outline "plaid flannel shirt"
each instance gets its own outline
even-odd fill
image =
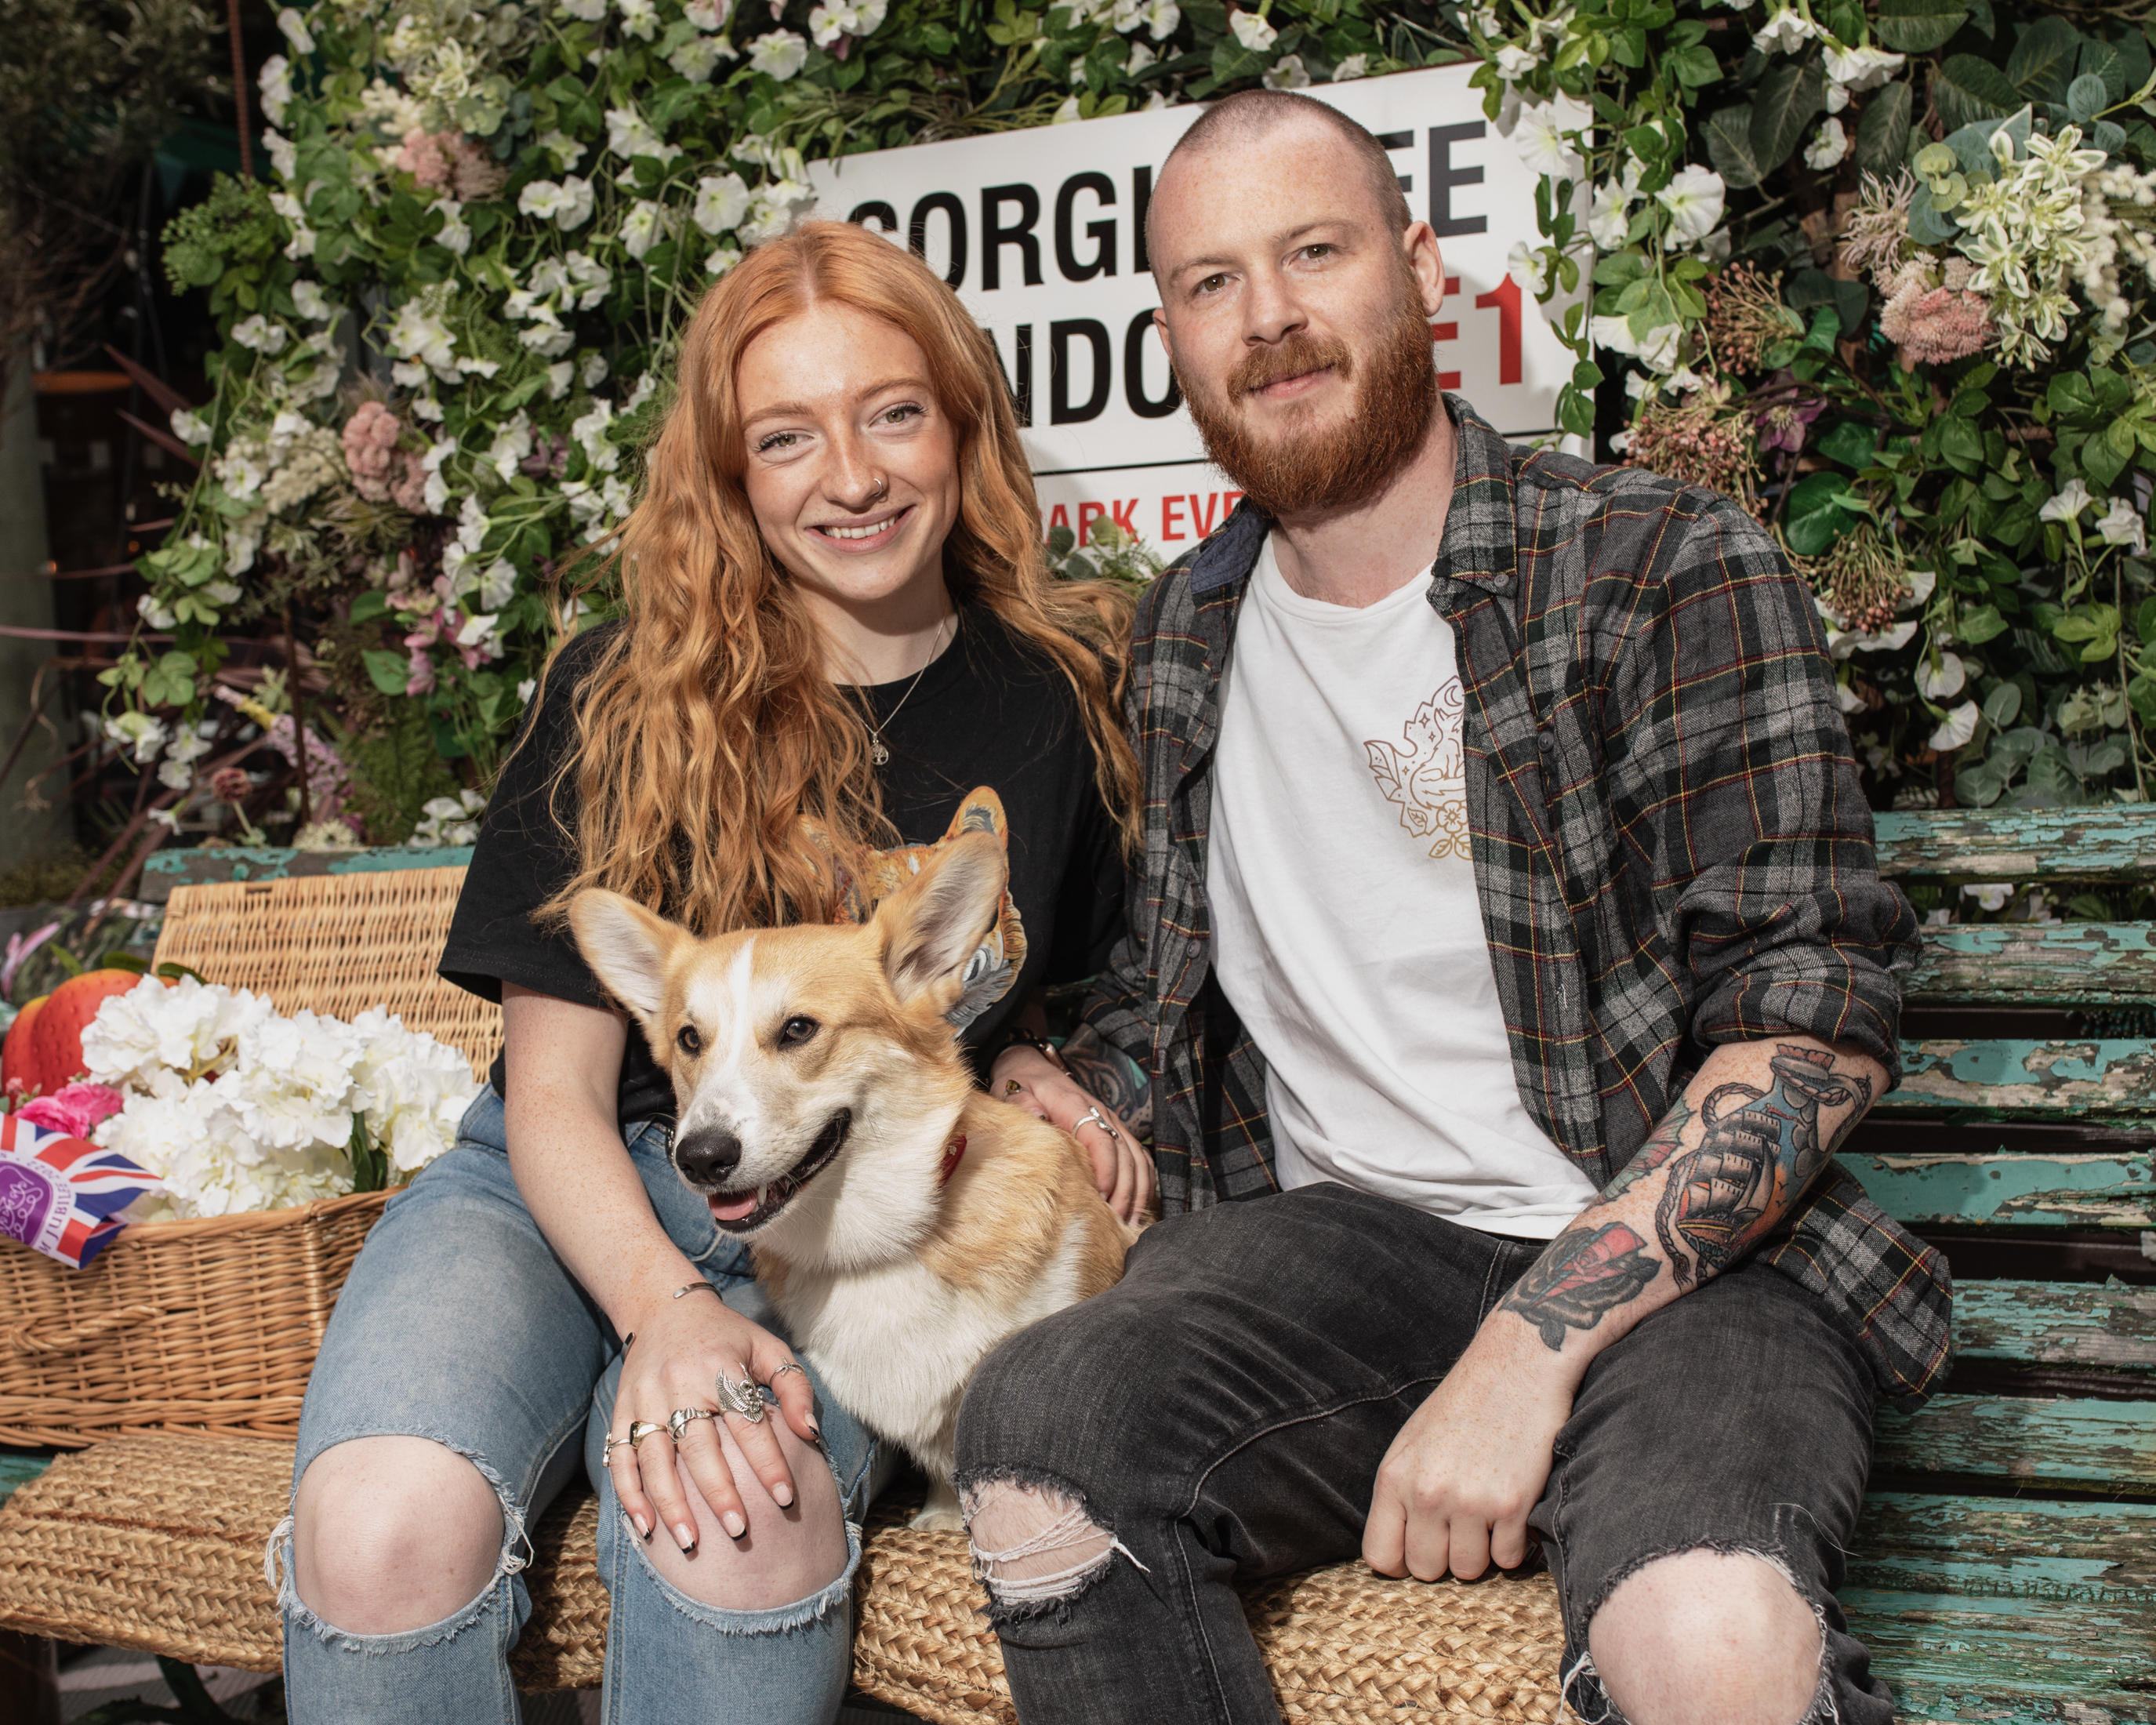
[[[1714,1045],[1798,1032],[1861,1046],[1898,1080],[1900,980],[1918,953],[1914,913],[1876,872],[1871,813],[1861,797],[1813,601],[1760,526],[1723,497],[1640,471],[1511,448],[1459,398],[1446,398],[1459,433],[1455,486],[1430,583],[1430,602],[1454,629],[1466,700],[1466,793],[1480,904],[1523,1103],[1537,1123],[1600,1188],[1630,1161]],[[1271,524],[1247,504],[1153,587],[1141,608],[1127,716],[1145,773],[1144,843],[1127,893],[1128,929],[1086,1005],[1085,1019],[1149,1076],[1163,1204],[1170,1211],[1276,1191],[1263,1060],[1212,977],[1205,875],[1219,687],[1243,593]],[[1945,1262],[1873,1205],[1836,1163],[1758,1250],[1765,1260],[1820,1296],[1861,1341],[1883,1395],[1912,1406],[1938,1381],[1950,1358],[1950,1283]]]

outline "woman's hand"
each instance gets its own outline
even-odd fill
[[[658,1426],[636,1445],[611,1442],[607,1462],[622,1506],[643,1538],[663,1524],[685,1553],[696,1545],[696,1524],[680,1483],[683,1469],[729,1534],[738,1539],[748,1530],[748,1516],[738,1483],[722,1452],[716,1423],[724,1419],[762,1491],[782,1509],[794,1502],[793,1481],[767,1414],[756,1421],[722,1410],[717,1380],[770,1385],[779,1399],[779,1414],[798,1435],[812,1443],[819,1435],[809,1382],[785,1343],[723,1304],[715,1291],[696,1291],[658,1302],[640,1322],[624,1362],[609,1436],[624,1439],[637,1421]],[[713,1409],[714,1417],[685,1422],[677,1444],[666,1426],[674,1411]]]
[[[1129,1125],[1098,1101],[1093,1094],[1058,1065],[1031,1046],[1014,1045],[997,1057],[990,1073],[989,1094],[1011,1102],[1070,1133],[1086,1151],[1093,1163],[1096,1188],[1116,1214],[1128,1224],[1151,1212],[1157,1183],[1152,1158]]]

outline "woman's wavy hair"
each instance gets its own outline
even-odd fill
[[[982,604],[1056,665],[1073,690],[1095,757],[1096,784],[1128,847],[1137,841],[1140,771],[1120,720],[1132,606],[1106,583],[1055,580],[1047,571],[1030,473],[993,346],[947,285],[916,257],[857,225],[817,221],[757,249],[706,295],[683,340],[677,395],[651,450],[644,483],[614,554],[626,615],[581,685],[575,748],[556,774],[552,802],[574,777],[578,873],[545,908],[559,917],[577,891],[597,886],[622,893],[706,935],[749,927],[831,920],[861,847],[896,838],[882,812],[862,710],[829,681],[820,633],[760,536],[743,481],[747,452],[736,381],[741,357],[759,334],[824,300],[890,321],[922,349],[937,403],[955,422],[962,507],[944,550],[944,575],[954,601]]]

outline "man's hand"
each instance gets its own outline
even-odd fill
[[[1436,1581],[1449,1571],[1464,1580],[1476,1578],[1494,1561],[1500,1568],[1516,1568],[1527,1556],[1527,1517],[1538,1500],[1552,1466],[1554,1440],[1569,1414],[1579,1373],[1573,1365],[1547,1351],[1528,1325],[1502,1309],[1488,1320],[1457,1363],[1399,1432],[1378,1471],[1363,1547],[1364,1559],[1379,1574]]]

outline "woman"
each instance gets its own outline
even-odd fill
[[[454,1148],[388,1206],[341,1296],[307,1394],[284,1563],[287,1685],[295,1721],[516,1719],[506,1656],[526,1613],[525,1530],[582,1463],[602,1494],[598,1563],[612,1597],[605,1717],[829,1721],[850,1669],[848,1597],[864,1511],[890,1460],[794,1357],[755,1288],[750,1258],[668,1166],[674,1097],[636,1028],[608,1008],[562,921],[567,899],[588,885],[623,891],[705,932],[865,912],[878,881],[903,875],[903,850],[978,824],[1004,832],[1012,865],[1010,898],[955,1017],[981,1069],[1010,1049],[1002,1091],[1081,1133],[1103,1192],[1127,1215],[1150,1200],[1151,1168],[1134,1140],[1038,1051],[1040,987],[1096,968],[1116,927],[1138,772],[1116,713],[1129,612],[1109,589],[1047,578],[1030,480],[990,344],[946,286],[916,259],[861,228],[819,223],[758,250],[707,295],[685,339],[679,389],[620,546],[625,619],[561,649],[492,803],[442,963],[444,976],[504,1004],[505,1047]],[[750,1377],[764,1399],[719,1391]]]

